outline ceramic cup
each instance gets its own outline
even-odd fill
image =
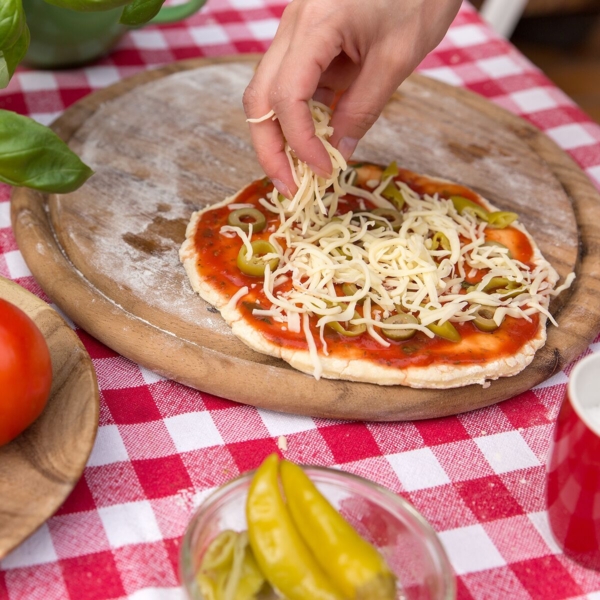
[[[547,479],[547,500],[549,520],[554,536],[566,555],[586,567],[600,570],[600,354],[593,354],[580,361],[572,371],[563,403],[556,425]]]
[[[43,0],[23,0],[27,23],[31,33],[31,44],[24,63],[35,68],[55,68],[77,66],[90,62],[106,54],[115,46],[126,31],[128,27],[118,24],[123,8],[94,12],[79,12],[50,5]],[[162,8],[156,17],[152,20],[153,24],[171,23],[187,18],[199,10],[207,0],[189,0],[183,4]]]

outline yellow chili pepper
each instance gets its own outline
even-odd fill
[[[301,537],[286,507],[279,490],[278,475],[278,458],[276,454],[272,454],[264,461],[255,474],[249,490],[246,508],[250,544],[257,562],[262,572],[272,585],[278,589],[288,600],[342,600],[343,596],[334,586],[317,562]]]
[[[363,539],[354,529],[321,494],[299,466],[287,461],[282,461],[280,468],[281,479],[289,510],[305,542],[329,577],[347,598],[355,600],[394,600],[396,593],[395,579],[384,559],[374,547]]]
[[[248,532],[235,532],[227,529],[219,534],[210,545],[204,555],[196,578],[198,586],[206,600],[253,600],[265,583],[265,578],[259,569],[248,542]]]

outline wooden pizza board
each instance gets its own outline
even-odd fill
[[[191,212],[232,194],[262,174],[253,151],[241,103],[242,94],[253,73],[256,57],[230,59],[189,61],[146,72],[88,96],[67,110],[52,127],[97,172],[84,187],[72,194],[46,196],[23,188],[13,192],[12,217],[17,241],[29,267],[44,290],[77,324],[118,352],[160,374],[212,394],[269,409],[315,416],[386,421],[431,418],[483,407],[518,394],[547,379],[583,351],[600,328],[600,242],[596,224],[600,222],[600,198],[588,179],[567,155],[536,128],[474,94],[415,74],[404,83],[388,104],[379,120],[360,144],[354,158],[386,164],[394,158],[402,167],[460,182],[476,190],[502,209],[516,211],[562,277],[575,269],[578,281],[552,307],[561,327],[549,327],[548,342],[524,373],[492,383],[489,388],[475,386],[439,391],[315,379],[278,360],[254,352],[234,337],[218,313],[193,293],[177,255]]]

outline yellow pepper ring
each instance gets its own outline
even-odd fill
[[[496,211],[489,213],[488,219],[488,226],[492,228],[498,229],[502,229],[507,227],[519,218],[516,213],[505,211]]]
[[[519,284],[512,281],[502,289],[497,289],[496,292],[503,298],[501,299],[513,298],[521,294],[526,293],[528,289],[526,285]]]
[[[247,249],[245,245],[241,247],[237,257],[237,266],[244,274],[257,277],[264,276],[267,263],[270,267],[271,272],[275,270],[279,263],[279,258],[275,257],[265,262],[262,257],[276,252],[274,246],[265,240],[256,240],[251,243],[253,253],[249,260],[247,257]]]
[[[454,195],[456,196],[451,196],[451,200],[457,212],[461,215],[467,212],[474,215],[482,220],[487,222],[489,218],[489,212],[478,204],[462,196]]]
[[[398,231],[402,224],[402,217],[401,213],[397,211],[392,209],[382,208],[376,208],[371,211],[372,214],[385,218],[389,223],[391,227],[394,231]]]
[[[443,325],[433,323],[426,326],[429,330],[433,332],[437,336],[452,342],[456,343],[461,341],[461,337],[457,329],[447,320]]]
[[[416,333],[416,329],[390,329],[383,327],[382,330],[383,335],[389,339],[396,341],[401,341],[409,339]],[[412,315],[401,312],[400,311],[398,314],[390,316],[382,321],[383,324],[418,324],[418,319]]]
[[[450,242],[448,238],[444,233],[440,232],[436,232],[432,239],[432,249],[437,251],[440,247],[446,251],[451,251],[451,246]]]
[[[487,240],[480,246],[481,248],[488,247],[495,247],[499,249],[504,249],[508,250],[507,255],[508,258],[511,259],[513,258],[512,254],[509,248],[505,245],[497,241],[493,240]]]
[[[346,329],[339,321],[333,321],[326,324],[329,328],[346,337],[356,337],[360,335],[366,331],[366,324],[358,324],[360,325],[349,324],[349,327]],[[361,318],[361,315],[356,311],[354,311],[353,319]]]
[[[486,332],[490,332],[498,329],[498,325],[496,323],[493,319],[494,311],[489,308],[481,307],[475,313],[474,325],[480,330]]]
[[[228,217],[228,225],[241,228],[245,233],[249,233],[249,225],[252,224],[253,233],[257,233],[265,229],[266,225],[266,217],[262,212],[254,208],[247,207],[235,210],[230,213]]]
[[[486,292],[490,292],[496,290],[499,288],[505,288],[510,289],[511,284],[515,283],[504,277],[492,277],[484,287],[481,291]],[[477,284],[467,288],[467,292],[471,292],[477,290]]]

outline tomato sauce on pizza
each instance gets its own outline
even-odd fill
[[[462,338],[459,344],[436,336],[431,339],[420,331],[411,339],[401,341],[390,340],[390,347],[383,347],[365,333],[351,340],[332,330],[325,330],[328,352],[350,358],[361,358],[399,368],[440,364],[475,364],[512,355],[537,334],[539,322],[538,315],[533,315],[529,321],[508,316],[497,330],[487,333],[479,331],[471,321],[454,325]],[[198,257],[197,267],[202,276],[214,282],[225,295],[232,297],[241,287],[248,286],[249,292],[239,304],[239,310],[248,323],[273,343],[299,349],[306,349],[307,341],[302,332],[290,332],[285,325],[267,317],[257,317],[252,314],[256,308],[268,308],[269,302],[256,277],[242,273],[235,263],[241,246],[217,232],[228,223],[228,217],[231,211],[227,205],[203,214],[199,222],[194,241]],[[448,198],[454,195],[465,197],[480,205],[479,196],[464,186],[434,181],[401,168],[394,179],[405,183],[418,194]],[[502,230],[488,230],[486,238],[499,242],[503,239],[516,259],[532,268],[533,247],[526,234],[510,226]],[[247,186],[235,199],[235,204],[251,204],[258,210],[263,209],[258,201],[273,191],[273,184],[263,178]],[[360,209],[359,198],[350,194],[345,197],[337,216]],[[279,223],[277,215],[267,215],[267,227],[252,239],[266,239]],[[319,335],[316,317],[311,317],[311,329],[316,339]],[[481,269],[470,281],[475,283],[483,278],[485,271]],[[367,210],[377,208],[365,200],[364,205]]]

